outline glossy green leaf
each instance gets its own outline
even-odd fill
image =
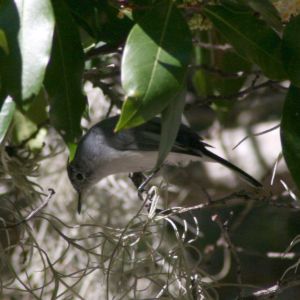
[[[250,9],[242,5],[228,5],[224,5],[206,6],[203,11],[206,16],[208,17],[215,27],[228,41],[235,49],[239,55],[253,63],[257,64],[268,77],[272,79],[282,79],[286,77],[286,75],[281,62],[281,41],[278,35],[261,20],[256,17]]]
[[[84,65],[84,56],[77,28],[67,7],[62,0],[53,0],[53,6],[56,20],[56,24],[53,47],[51,58],[46,74],[45,87],[49,96],[50,108],[50,120],[53,125],[60,133],[63,137],[66,143],[73,142],[81,133],[80,123],[81,117],[86,105],[86,99],[82,92],[82,76]]]
[[[5,100],[1,108],[0,113],[0,144],[2,143],[8,130],[12,120],[15,110],[15,103],[9,95]]]
[[[247,4],[256,12],[260,15],[265,22],[279,32],[283,31],[282,30],[282,25],[280,17],[277,10],[271,2],[272,1],[266,0],[241,0],[246,4]]]
[[[4,31],[0,29],[0,48],[2,48],[2,49],[7,56],[9,53],[9,49],[8,44],[5,33]]]
[[[180,127],[182,115],[184,107],[185,101],[185,91],[181,91],[171,102],[167,107],[162,113],[162,118],[161,137],[159,147],[159,153],[157,161],[156,167],[159,167],[164,161],[171,149],[176,139],[179,127]]]
[[[292,18],[285,28],[283,35],[282,51],[283,61],[284,66],[289,77],[293,84],[300,87],[300,34],[299,36],[300,28],[300,14],[299,16]]]
[[[140,19],[130,32],[125,46],[122,63],[122,85],[126,95],[126,99],[122,109],[121,116],[116,129],[119,130],[138,125],[148,120],[165,109],[178,93],[182,89],[191,55],[192,49],[191,37],[188,26],[172,0],[167,1],[162,1],[151,9],[144,17]]]
[[[299,189],[300,189],[300,88],[291,85],[285,101],[282,115],[281,128],[281,139],[283,154],[284,157],[290,172],[293,178]]]
[[[50,56],[54,26],[54,19],[52,7],[50,0],[34,0],[28,1],[18,0],[10,1],[6,0],[1,3],[0,18],[0,26],[6,34],[8,43],[8,47],[11,51],[7,57],[2,58],[3,70],[2,75],[3,79],[3,83],[8,93],[12,95],[16,101],[26,100],[37,94],[41,88],[44,77],[46,67],[49,60]]]

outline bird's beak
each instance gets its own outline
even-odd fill
[[[77,211],[79,215],[81,213],[81,209],[82,203],[81,202],[82,196],[81,192],[78,192],[78,202]]]

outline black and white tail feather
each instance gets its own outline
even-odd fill
[[[262,184],[254,178],[238,167],[226,160],[210,151],[205,148],[201,148],[203,149],[199,150],[199,155],[203,155],[212,160],[226,167],[231,170],[238,175],[241,179],[245,181],[254,187],[258,188],[263,186],[262,185]]]

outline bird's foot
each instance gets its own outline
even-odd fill
[[[158,168],[154,170],[149,174],[151,175],[145,176],[144,174],[144,180],[140,185],[138,188],[138,193],[148,192],[146,188],[148,184],[152,179],[159,171],[159,168]]]
[[[145,207],[147,208],[148,212],[150,212],[152,205],[152,200],[154,196],[155,192],[154,194],[152,187],[149,187],[148,185],[152,178],[156,175],[159,170],[160,169],[155,169],[150,175],[146,176],[146,175],[140,172],[136,172],[132,173],[129,174],[129,178],[130,178],[137,189],[139,199],[142,201],[145,201]]]

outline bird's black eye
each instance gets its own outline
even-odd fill
[[[76,175],[76,179],[80,181],[81,181],[85,178],[84,177],[81,173],[77,173]]]

